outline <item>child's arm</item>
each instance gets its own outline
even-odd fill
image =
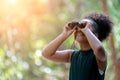
[[[73,50],[67,50],[57,51],[57,50],[64,41],[73,33],[74,29],[70,29],[67,25],[64,29],[64,31],[56,38],[52,41],[43,49],[42,54],[45,58],[55,61],[62,62],[69,62],[71,54]]]
[[[103,46],[102,45],[101,41],[97,38],[97,35],[93,34],[92,29],[93,28],[94,28],[91,23],[87,22],[87,23],[85,27],[86,28],[81,29],[81,30],[85,35],[86,36],[88,41],[90,45],[93,50],[96,57],[97,62],[98,66],[99,69],[104,70],[106,69],[107,60],[106,53]],[[92,27],[92,28],[91,29],[91,27]]]

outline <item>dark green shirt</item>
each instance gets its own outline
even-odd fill
[[[93,50],[83,51],[79,50],[75,50],[72,54],[71,61],[70,71],[69,76],[69,80],[104,80],[104,73],[102,76],[99,72],[99,71],[96,60],[95,56],[93,52]]]

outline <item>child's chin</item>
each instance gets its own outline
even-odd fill
[[[81,42],[86,41],[86,37],[85,36],[81,37],[83,36],[79,37],[77,35],[76,40],[76,41]]]

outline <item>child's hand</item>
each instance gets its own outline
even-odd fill
[[[86,31],[89,29],[93,32],[94,31],[94,27],[92,23],[89,19],[84,19],[78,24],[82,24],[84,27],[83,28],[79,28],[84,34],[85,32]]]
[[[74,25],[69,25],[69,22],[64,28],[63,34],[64,33],[68,35],[71,35],[75,30],[75,29]]]

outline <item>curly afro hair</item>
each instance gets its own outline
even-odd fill
[[[110,19],[108,15],[104,14],[94,13],[92,13],[84,17],[85,18],[91,19],[97,23],[98,25],[98,39],[101,41],[105,40],[109,35],[112,29],[113,23],[111,19]]]

